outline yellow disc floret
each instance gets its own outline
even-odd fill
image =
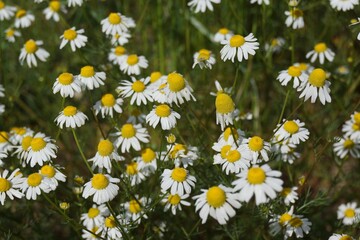
[[[240,158],[241,160],[241,155],[239,151],[237,150],[233,150],[229,151],[226,157],[227,161],[231,163],[233,163],[239,160]]]
[[[114,51],[115,55],[120,56],[125,54],[126,53],[126,49],[125,48],[121,46],[117,46]]]
[[[141,81],[137,80],[139,81],[135,81],[132,86],[132,90],[136,92],[143,92],[145,88],[145,84]]]
[[[119,24],[121,22],[121,18],[119,14],[117,13],[110,13],[108,17],[108,20],[110,24],[115,25]]]
[[[150,148],[147,148],[143,150],[141,154],[141,156],[143,160],[145,163],[149,163],[155,159],[156,157],[156,155],[154,151]]]
[[[60,10],[61,5],[60,1],[56,0],[52,0],[54,1],[50,1],[49,6],[49,7],[52,11],[57,12]]]
[[[226,194],[224,191],[224,190],[217,186],[214,186],[209,189],[206,194],[206,199],[209,205],[215,208],[217,208],[223,206],[226,200]]]
[[[235,105],[232,99],[228,94],[224,93],[221,93],[217,94],[215,102],[216,111],[221,114],[227,114],[233,112],[235,108]]]
[[[94,67],[92,66],[85,66],[81,68],[80,74],[81,76],[86,78],[93,77],[95,74]]]
[[[211,55],[211,51],[210,51],[206,49],[202,49],[197,53],[199,53],[198,57],[197,57],[199,61],[202,61],[209,60],[209,59]]]
[[[179,195],[177,194],[173,195],[169,195],[168,200],[169,203],[173,205],[178,205],[180,203],[181,199]]]
[[[169,154],[169,156],[173,159],[175,159],[176,158],[179,151],[180,151],[185,154],[187,154],[188,150],[186,146],[182,144],[175,144]]]
[[[178,92],[185,88],[186,84],[185,85],[185,80],[181,74],[175,72],[168,74],[167,80],[169,87],[169,89],[173,92]]]
[[[98,145],[98,150],[97,150],[99,154],[99,155],[104,156],[108,156],[114,151],[114,147],[112,142],[110,140],[106,139],[105,140],[101,140]]]
[[[39,173],[33,173],[28,176],[27,181],[28,185],[32,187],[35,187],[40,185],[43,178]]]
[[[99,173],[94,175],[91,181],[92,187],[98,190],[100,190],[104,189],[109,185],[109,181],[108,178],[104,175]]]
[[[353,238],[348,235],[343,235],[345,236],[342,236],[338,239],[341,240],[353,240]]]
[[[137,202],[139,201],[133,200],[132,199],[129,203],[129,210],[131,213],[135,213],[135,214],[140,212],[141,211],[141,207],[139,203]]]
[[[88,217],[90,218],[94,218],[99,215],[100,211],[98,208],[90,208],[88,211]]]
[[[325,43],[321,42],[322,43],[319,43],[314,46],[314,50],[318,53],[325,52],[327,48],[327,45]]]
[[[36,42],[33,40],[31,39],[27,41],[24,46],[26,52],[31,54],[36,52],[38,49]]]
[[[106,94],[102,96],[101,100],[101,104],[106,107],[113,107],[115,105],[116,101],[114,96],[112,95],[114,94]]]
[[[354,147],[355,143],[350,139],[346,139],[343,144],[344,148],[347,149],[352,149]]]
[[[288,196],[291,192],[291,188],[285,188],[281,191],[281,195],[284,197]]]
[[[5,3],[2,1],[0,1],[0,9],[3,9],[5,7]]]
[[[43,167],[42,165],[41,171],[40,169],[41,174],[49,178],[53,178],[55,176],[56,172],[54,167],[49,165],[44,165]]]
[[[106,218],[105,221],[105,227],[109,228],[113,228],[116,227],[116,222],[113,216],[110,216]]]
[[[77,111],[77,108],[73,106],[68,106],[64,108],[63,112],[64,116],[67,116],[68,117],[76,115]]]
[[[160,105],[159,105],[155,108],[155,112],[157,116],[162,117],[168,117],[171,113],[171,109],[168,105],[164,104]]]
[[[134,124],[129,123],[122,125],[121,131],[122,137],[127,138],[131,138],[135,136],[136,134],[136,130],[133,125]]]
[[[355,210],[351,208],[347,208],[344,212],[345,217],[350,218],[354,218],[355,216]]]
[[[259,167],[253,167],[248,170],[247,179],[250,184],[255,184],[253,185],[265,183],[266,175],[263,169]]]
[[[220,34],[225,35],[229,33],[229,29],[225,28],[220,28],[218,31]]]
[[[63,85],[71,85],[69,84],[73,83],[73,75],[70,73],[65,72],[65,73],[60,74],[58,78],[59,83],[61,83]]]
[[[299,127],[296,122],[291,120],[292,121],[286,121],[283,126],[286,131],[291,134],[297,133],[299,131]]]
[[[290,66],[288,69],[288,74],[293,77],[299,77],[301,74],[301,69],[298,67],[294,66]]]
[[[27,12],[25,11],[27,10],[21,9],[19,10],[18,10],[16,14],[16,18],[21,18],[26,15]]]
[[[230,40],[230,46],[234,48],[235,47],[241,47],[245,42],[245,38],[243,36],[239,35],[235,35],[231,37]]]
[[[171,174],[172,179],[178,182],[182,182],[186,180],[187,175],[187,171],[183,168],[177,168],[179,167],[175,168],[174,168]]]
[[[65,30],[63,34],[64,38],[65,39],[70,41],[75,39],[77,36],[77,32],[75,30],[71,29],[66,29],[68,30]]]
[[[15,32],[15,30],[11,28],[7,30],[6,33],[6,37],[9,37],[7,38],[14,36]],[[1,5],[0,8],[1,10]]]
[[[353,120],[354,118],[355,123],[356,123],[360,124],[360,112],[356,112],[354,115]]]
[[[42,138],[33,138],[31,142],[31,146],[32,150],[36,152],[41,150],[45,148],[47,144],[45,140]]]
[[[3,143],[8,142],[9,136],[7,132],[3,131],[1,131],[0,134],[0,143]]]
[[[326,73],[323,69],[319,68],[316,68],[311,72],[308,80],[310,84],[316,87],[323,87],[325,84],[326,77]]]
[[[231,148],[231,147],[230,145],[226,145],[222,147],[220,153],[222,158],[225,159],[226,159]]]
[[[129,65],[133,65],[137,64],[139,60],[137,55],[135,54],[131,54],[133,55],[129,55],[127,59],[128,66]]]
[[[279,219],[279,224],[282,226],[284,226],[287,222],[291,220],[292,216],[288,213],[285,213],[281,215]]]
[[[235,140],[239,139],[239,135],[237,130],[233,127],[227,127],[224,132],[224,140],[228,141],[229,137],[232,136]]]
[[[30,136],[25,136],[22,140],[22,141],[21,145],[23,150],[29,150],[27,149],[31,146],[31,142],[33,138]]]
[[[303,11],[297,8],[293,8],[295,9],[291,9],[290,12],[291,16],[294,18],[298,18],[303,16]]]
[[[161,75],[162,76],[161,72],[157,71],[153,72],[152,72],[150,76],[150,82],[153,83],[160,79]]]
[[[128,164],[126,168],[126,171],[128,175],[136,175],[138,172],[138,164],[136,162],[132,162]]]
[[[302,220],[300,218],[296,217],[292,218],[289,222],[289,224],[293,227],[298,228],[302,226],[303,224]]]
[[[1,178],[0,176],[0,192],[4,192],[8,191],[11,187],[11,182],[4,178]]]
[[[255,137],[250,138],[248,145],[248,146],[251,150],[256,152],[257,151],[261,151],[259,150],[263,149],[264,143],[263,139],[257,136],[253,136]]]

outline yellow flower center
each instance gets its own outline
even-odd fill
[[[73,83],[73,75],[70,73],[65,72],[65,73],[60,74],[58,78],[59,83],[63,85],[71,85],[69,84]]]
[[[353,238],[347,235],[345,235],[341,237],[340,236],[339,240],[352,240]]]
[[[202,49],[197,53],[199,53],[198,58],[199,61],[202,61],[209,60],[209,59],[211,55],[211,51],[210,51],[206,49]]]
[[[99,209],[95,208],[90,208],[88,211],[88,217],[90,218],[94,218],[99,215],[100,211]]]
[[[171,174],[172,179],[178,182],[182,182],[186,180],[187,174],[186,170],[183,168],[174,168]]]
[[[170,153],[169,153],[171,158],[175,159],[177,157],[177,153],[180,151],[183,151],[185,155],[186,153],[187,155],[188,150],[186,146],[182,144],[175,144]]]
[[[101,190],[105,188],[109,185],[109,181],[105,175],[99,173],[94,175],[91,181],[92,187],[96,189],[97,190]]]
[[[76,31],[72,29],[67,29],[69,30],[65,30],[63,36],[65,37],[63,38],[70,41],[73,40],[77,37],[77,33]]]
[[[125,54],[126,53],[126,49],[125,48],[121,46],[117,46],[115,49],[114,53],[116,54],[114,55],[120,56]]]
[[[135,214],[140,212],[141,211],[141,207],[139,203],[135,200],[131,200],[129,203],[129,210],[130,212]]]
[[[138,172],[138,164],[136,162],[132,162],[128,164],[126,168],[126,170],[127,174],[132,175],[136,175]]]
[[[231,163],[233,163],[237,161],[241,158],[241,155],[239,151],[235,150],[230,150],[232,151],[229,151],[226,157],[227,161]]]
[[[60,1],[54,0],[55,1],[50,1],[49,6],[52,11],[57,12],[60,10],[61,5]]]
[[[115,105],[116,101],[114,96],[112,95],[114,94],[106,94],[102,96],[101,100],[101,104],[106,107],[113,107]]]
[[[31,145],[32,139],[34,139],[30,136],[25,136],[22,140],[21,147],[22,145],[23,150],[27,150]]]
[[[119,14],[115,13],[110,13],[108,17],[108,20],[110,24],[115,25],[119,24],[121,22],[121,18]]]
[[[128,124],[124,124],[121,129],[122,137],[127,138],[131,138],[135,136],[136,134],[136,130],[133,125],[134,124],[126,123]]]
[[[26,10],[21,9],[19,10],[18,10],[16,14],[16,18],[21,18],[26,15],[27,11],[26,13]]]
[[[4,178],[1,178],[0,176],[0,192],[4,192],[8,191],[11,187],[11,182]]]
[[[64,116],[71,117],[69,116],[74,116],[77,112],[77,108],[73,106],[68,106],[64,108],[63,112]]]
[[[304,71],[308,69],[308,64],[304,63],[300,63],[298,66],[302,72],[303,71]]]
[[[129,55],[127,59],[127,63],[130,65],[134,65],[138,63],[139,60],[137,55],[135,54],[131,54],[133,55]]]
[[[31,146],[32,150],[36,152],[41,150],[45,148],[47,144],[45,140],[42,138],[33,138],[31,142]]]
[[[159,105],[155,108],[155,112],[157,116],[162,117],[168,117],[171,113],[171,109],[168,105],[164,104],[160,105]]]
[[[355,210],[351,208],[347,208],[344,212],[345,217],[350,218],[354,218],[355,214]]]
[[[350,139],[346,139],[343,144],[344,148],[347,149],[352,149],[354,147],[355,143]]]
[[[42,176],[38,173],[33,173],[28,176],[27,181],[28,185],[32,187],[35,187],[40,185],[42,180]]]
[[[143,92],[145,88],[145,84],[142,82],[138,80],[139,81],[135,81],[132,86],[133,91],[138,92]]]
[[[181,199],[179,195],[177,194],[173,195],[169,195],[168,200],[169,203],[173,205],[178,205],[180,203]]]
[[[224,190],[219,187],[215,186],[213,186],[207,191],[206,195],[206,199],[209,205],[215,208],[217,208],[223,206],[226,200],[226,195],[224,191]]]
[[[291,220],[292,216],[288,213],[285,213],[281,215],[279,219],[279,224],[282,226],[284,226],[287,222]]]
[[[292,218],[289,222],[289,224],[293,227],[298,228],[302,226],[303,224],[302,220],[300,218],[296,217]]]
[[[116,227],[116,222],[113,216],[110,216],[106,218],[105,221],[105,227],[109,228],[113,228]]]
[[[253,136],[255,137],[250,138],[248,145],[251,150],[254,151],[261,151],[259,150],[263,149],[264,143],[263,139],[257,136]]]
[[[360,112],[354,114],[354,119],[355,123],[356,123],[360,124]]]
[[[173,92],[178,92],[185,88],[185,80],[181,74],[174,72],[172,73],[170,73],[167,78],[167,81],[169,85],[169,89]]]
[[[222,147],[220,153],[222,158],[225,159],[226,159],[227,156],[229,151],[230,151],[231,147],[230,145],[226,145]]]
[[[291,120],[292,121],[286,121],[283,126],[286,131],[291,134],[297,133],[299,131],[299,127],[296,122],[295,122]]]
[[[265,183],[266,175],[263,169],[259,167],[253,167],[248,170],[247,179],[249,183],[254,185],[259,184]]]
[[[318,69],[315,69],[311,72],[308,80],[310,84],[311,84],[316,87],[321,87],[325,85],[326,76],[326,72],[322,69],[320,68],[316,68]]]
[[[290,66],[288,69],[288,74],[293,77],[299,77],[301,75],[301,71],[299,67],[294,66]]]
[[[90,66],[85,66],[81,68],[80,76],[81,74],[81,76],[86,78],[93,77],[95,74],[94,67]]]
[[[25,44],[24,49],[25,47],[26,52],[32,54],[30,53],[35,53],[38,49],[38,48],[35,41],[31,39],[32,40],[28,40]]]
[[[275,37],[273,40],[272,38],[271,45],[272,46],[274,47],[277,46],[279,42]]]
[[[235,47],[241,47],[245,42],[245,38],[243,36],[239,35],[235,35],[231,37],[230,40],[230,46],[234,48]]]
[[[49,178],[53,178],[54,177],[56,173],[55,168],[49,165],[44,165],[41,169],[41,174]]]
[[[225,35],[229,33],[229,29],[225,28],[220,28],[218,31],[220,34]]]
[[[162,76],[161,72],[157,71],[156,72],[152,72],[150,76],[150,82],[153,83],[157,81]]]
[[[352,127],[353,130],[355,131],[359,131],[360,129],[360,123],[354,123]]]
[[[156,155],[154,151],[150,148],[147,148],[143,150],[141,154],[141,156],[143,160],[145,163],[149,163],[155,159]]]
[[[15,127],[10,130],[14,131],[16,134],[20,135],[24,135],[26,133],[26,129],[25,128],[21,128]]]
[[[12,29],[8,29],[6,32],[6,37],[10,37],[14,36],[15,31]],[[0,8],[1,10],[1,6]]]
[[[327,48],[327,45],[324,43],[319,43],[314,46],[314,50],[318,53],[325,52]]]
[[[8,141],[9,137],[8,133],[4,131],[0,132],[0,143],[4,143]]]
[[[5,7],[5,3],[2,1],[0,1],[0,9],[3,9]]]
[[[295,8],[291,10],[290,13],[293,18],[298,18],[303,16],[303,11],[297,8]]]
[[[114,148],[113,143],[110,141],[106,139],[105,140],[101,140],[98,145],[98,151],[97,149],[98,153],[102,156],[108,156],[113,152]]]
[[[228,94],[224,93],[221,93],[217,94],[215,102],[216,111],[221,114],[227,114],[232,112],[235,108],[234,103],[232,99]]]
[[[291,188],[284,188],[281,193],[282,196],[284,197],[288,196],[291,192]]]
[[[239,138],[239,136],[237,130],[233,127],[227,127],[224,132],[224,140],[228,141],[229,137],[232,136],[233,136],[233,137],[235,140]]]

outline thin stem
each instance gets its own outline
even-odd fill
[[[282,109],[280,116],[278,120],[278,123],[276,124],[280,124],[281,121],[283,117],[285,109],[288,99],[290,92],[290,90],[288,90],[286,96]]]
[[[76,134],[74,129],[72,129],[72,131],[74,138],[75,141],[79,151],[81,155],[83,160],[85,163],[87,167],[93,176],[93,172],[84,154],[80,145]]]
[[[119,221],[116,216],[116,214],[109,203],[108,201],[106,204],[112,216],[113,216],[118,228],[121,232],[122,236],[126,239],[130,239],[130,238],[127,233],[124,229]]]

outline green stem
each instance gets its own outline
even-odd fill
[[[73,136],[79,151],[81,155],[83,160],[85,163],[87,167],[93,176],[93,172],[84,154],[80,145],[76,134],[74,129],[72,129]]]
[[[117,216],[116,214],[109,203],[108,201],[106,204],[112,216],[113,216],[118,228],[119,229],[121,233],[125,240],[126,239],[130,239],[130,238],[125,230],[122,226],[120,222],[119,221],[116,216]]]
[[[281,121],[283,117],[285,109],[288,99],[290,92],[290,90],[288,90],[286,96],[282,109],[280,116],[278,120],[278,123],[276,124],[280,124]]]

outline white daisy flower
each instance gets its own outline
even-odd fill
[[[332,62],[335,56],[335,54],[330,48],[329,49],[325,43],[321,42],[322,43],[319,43],[314,46],[314,50],[311,51],[306,54],[306,58],[309,59],[310,57],[310,60],[312,63],[316,61],[319,57],[319,59],[320,64],[324,64],[326,58],[329,62]]]
[[[305,142],[309,137],[309,133],[308,129],[304,128],[305,124],[298,119],[294,120],[289,120],[283,119],[283,123],[278,124],[275,130],[274,131],[274,135],[278,141],[287,140],[289,140],[289,143],[298,144],[300,144],[300,142]]]
[[[117,88],[118,91],[120,91],[119,95],[125,98],[131,97],[130,104],[132,105],[135,103],[138,107],[142,104],[146,105],[148,101],[153,103],[152,92],[150,88],[149,88],[148,84],[150,81],[150,77],[144,78],[137,80],[133,77],[131,77],[131,81],[125,80],[121,80],[120,84]]]
[[[117,223],[117,221],[123,226],[124,226],[129,223],[127,223],[127,219],[124,219],[123,216],[120,215],[116,216],[116,221],[115,218],[113,215],[109,215],[111,216],[106,217],[103,224],[102,228],[102,232],[101,236],[105,239],[123,239],[122,236],[122,234]]]
[[[42,133],[36,133],[31,140],[28,155],[26,161],[31,167],[33,167],[37,164],[40,166],[42,166],[44,162],[50,161],[52,157],[53,158],[56,158],[57,146],[52,142],[56,142]]]
[[[166,104],[162,104],[160,105],[154,106],[152,111],[146,116],[146,123],[147,123],[154,128],[159,124],[160,121],[161,125],[162,130],[169,130],[175,127],[176,123],[176,119],[180,119],[180,114],[176,112],[172,109]]]
[[[353,158],[360,158],[360,143],[359,141],[355,141],[350,138],[340,138],[340,140],[339,141],[334,143],[333,146],[335,154],[342,159],[346,156],[350,154]]]
[[[120,179],[116,178],[112,178],[111,175],[98,173],[93,175],[93,176],[89,182],[85,183],[84,188],[82,195],[85,199],[93,195],[93,202],[94,202],[100,205],[101,204],[110,201],[117,196],[119,188],[119,187],[115,184],[120,182]]]
[[[304,97],[304,101],[307,101],[311,96],[311,103],[315,102],[318,96],[319,96],[320,102],[325,106],[326,102],[331,102],[330,91],[330,87],[331,83],[325,79],[327,78],[326,73],[323,69],[319,68],[315,68],[310,74],[307,80],[308,81],[305,81],[299,86],[298,91],[302,91],[302,92],[299,97],[300,98]]]
[[[190,8],[190,9],[196,13],[200,12],[204,13],[207,9],[211,11],[213,11],[213,8],[212,3],[219,4],[220,4],[221,0],[190,0],[187,4]]]
[[[232,185],[234,185],[234,190],[236,191],[240,190],[239,195],[239,200],[242,201],[249,202],[251,198],[255,195],[256,206],[266,202],[270,199],[273,199],[277,197],[277,192],[281,192],[283,188],[283,182],[280,178],[282,174],[280,171],[272,170],[266,163],[260,167],[257,165],[253,165],[252,167],[241,172],[237,175],[238,179],[232,182]]]
[[[177,143],[173,143],[173,144],[167,146],[167,150],[168,154],[167,156],[168,157],[163,160],[166,161],[170,158],[174,163],[175,167],[178,167],[182,165],[186,169],[190,164],[192,167],[194,160],[195,162],[198,158],[198,151],[197,147],[192,146],[188,146],[181,144]]]
[[[175,72],[168,74],[166,81],[166,86],[161,90],[163,90],[165,95],[166,95],[167,103],[171,104],[174,103],[179,106],[179,104],[183,104],[184,103],[184,99],[187,101],[193,100],[196,101],[196,100],[192,94],[192,89],[188,83],[182,75],[176,72]]]
[[[5,205],[4,204],[6,197],[6,196],[12,200],[13,200],[15,196],[17,198],[21,198],[24,196],[23,195],[19,190],[24,182],[24,178],[22,178],[22,174],[20,173],[18,168],[17,167],[8,177],[9,171],[5,168],[2,173],[0,175],[0,199],[1,205]]]
[[[218,139],[218,143],[221,143],[219,142],[224,141],[231,144],[235,142],[235,140],[238,145],[242,144],[243,141],[245,137],[245,132],[240,129],[237,129],[231,126],[229,126],[225,128],[225,129],[221,134]]]
[[[214,65],[216,61],[214,55],[212,52],[206,49],[201,49],[193,55],[194,61],[192,68],[195,68],[196,65],[199,65],[200,69],[207,68],[212,69],[212,65]]]
[[[129,40],[127,39],[131,38],[131,35],[127,32],[123,32],[120,34],[116,33],[115,35],[109,35],[111,38],[111,44],[113,45],[117,45],[117,44],[122,46],[123,45],[127,43],[128,43]]]
[[[359,0],[330,0],[330,3],[331,7],[339,11],[348,11],[352,9],[354,9],[355,6],[359,4]]]
[[[95,240],[99,239],[98,236],[101,236],[101,231],[102,233],[103,228],[96,226],[94,226],[94,227],[90,229],[85,229],[87,230],[83,229],[82,232],[82,233],[81,237],[86,240]],[[73,0],[69,0],[71,1]]]
[[[283,188],[282,192],[281,190],[281,195],[284,199],[284,201],[285,205],[289,206],[290,204],[294,204],[295,202],[298,198],[298,192],[297,194],[298,187],[294,186],[295,187],[287,188]]]
[[[80,6],[78,7],[82,6],[83,2],[83,0],[67,0],[68,4],[68,7],[71,7]]]
[[[0,1],[0,21],[8,20],[13,17],[17,9],[16,7],[6,5],[3,1]]]
[[[291,219],[292,220],[289,220],[286,226],[286,232],[284,237],[286,240],[289,236],[290,238],[295,232],[296,238],[303,238],[304,236],[304,234],[308,234],[310,231],[312,223],[306,218],[305,218],[301,215],[293,215]]]
[[[144,124],[146,120],[146,115],[141,112],[140,111],[138,108],[133,108],[131,112],[129,113],[128,118],[126,122],[130,123],[135,124],[139,123]]]
[[[351,115],[351,119],[345,122],[345,123],[342,127],[342,131],[344,132],[344,136],[352,139],[358,142],[359,140],[360,142],[360,112],[356,112],[356,111]]]
[[[13,155],[16,155],[17,159],[18,157],[21,163],[22,161],[22,165],[25,166],[26,160],[28,156],[29,151],[31,144],[32,139],[33,139],[32,135],[28,135],[23,138],[20,144],[13,147],[15,150],[13,153]]]
[[[45,15],[45,19],[47,20],[52,19],[56,22],[59,22],[60,19],[59,14],[60,11],[64,13],[67,13],[65,6],[61,4],[62,3],[58,0],[51,0],[49,3],[48,7],[43,10],[43,14]]]
[[[293,66],[298,67],[299,67],[301,71],[306,73],[308,76],[314,69],[314,67],[307,63],[301,62],[297,62],[299,63],[294,63]]]
[[[102,32],[103,32],[107,35],[113,35],[118,34],[120,35],[124,33],[124,32],[128,32],[128,28],[132,28],[135,27],[135,23],[133,19],[125,16],[119,13],[110,13],[109,16],[101,21],[102,28]]]
[[[16,13],[14,26],[17,28],[26,28],[30,26],[35,19],[35,17],[33,14],[29,13],[25,10],[23,9],[19,9]]]
[[[130,54],[132,55],[126,55],[124,59],[120,64],[120,70],[124,73],[128,75],[139,75],[141,71],[141,69],[145,69],[148,67],[148,63],[147,59],[143,56],[139,56],[135,54]]]
[[[333,235],[332,233],[332,237],[331,235],[328,240],[354,240],[354,238],[346,234],[338,234],[334,233]]]
[[[281,37],[276,37],[278,38],[273,38],[270,43],[271,44],[267,43],[265,45],[265,49],[266,51],[270,51],[274,53],[276,53],[280,52],[285,44],[285,39]]]
[[[39,173],[32,173],[23,181],[21,187],[22,193],[25,193],[26,199],[31,200],[36,200],[37,196],[41,194],[41,191],[48,193],[52,190],[50,186],[52,185],[52,182],[47,178],[46,178]]]
[[[213,40],[215,41],[213,42],[217,42],[220,43],[225,40],[228,41],[233,36],[233,32],[230,30],[226,28],[220,28],[214,36]]]
[[[164,196],[164,198],[160,201],[165,204],[164,209],[165,212],[169,210],[171,207],[171,211],[173,215],[176,215],[176,212],[177,210],[182,211],[182,205],[186,206],[190,206],[191,205],[190,202],[184,200],[187,199],[189,196],[189,194],[185,194],[181,196],[177,195],[179,194],[173,194],[175,195],[169,194],[169,193]]]
[[[120,131],[117,132],[110,135],[117,138],[114,143],[115,144],[117,148],[121,148],[121,152],[123,153],[128,152],[130,151],[130,147],[134,148],[134,150],[139,151],[141,148],[140,143],[148,143],[149,141],[150,136],[146,128],[142,127],[142,125],[140,124],[136,124],[126,123],[121,127]]]
[[[245,145],[249,150],[252,157],[252,163],[258,163],[262,161],[263,160],[267,162],[269,160],[268,153],[270,150],[270,144],[262,139],[262,138],[258,136],[254,136],[244,140],[242,145]]]
[[[95,72],[94,67],[92,66],[84,66],[83,68],[82,66],[80,73],[77,77],[79,80],[87,89],[92,90],[95,88],[98,88],[102,85],[104,85],[104,81],[106,80],[106,73],[104,72]]]
[[[295,152],[296,147],[298,146],[293,143],[290,143],[289,140],[281,141],[277,140],[276,136],[271,141],[271,148],[272,146],[271,152],[275,154],[274,158],[278,161],[282,161],[288,163],[292,165],[295,160],[300,158],[301,154],[297,152]]]
[[[43,165],[40,170],[39,173],[45,178],[49,180],[49,187],[53,190],[55,190],[59,184],[58,181],[65,182],[66,180],[66,176],[53,166],[51,165]]]
[[[351,203],[342,204],[338,207],[337,214],[337,219],[340,219],[344,225],[350,225],[357,224],[360,220],[360,208],[357,208],[357,203],[355,202],[349,202]]]
[[[65,72],[60,74],[56,80],[53,85],[53,93],[55,94],[59,92],[62,97],[64,98],[68,97],[73,98],[75,94],[76,93],[80,93],[81,91],[81,83],[78,78],[73,76],[73,74]]]
[[[218,81],[215,81],[215,85],[217,89],[216,97],[215,101],[216,113],[216,125],[220,124],[221,128],[222,132],[226,126],[234,124],[233,123],[233,113],[235,109],[235,105],[230,95],[225,92]]]
[[[107,93],[102,96],[101,100],[97,101],[95,105],[93,107],[95,111],[95,115],[96,115],[101,112],[102,118],[106,118],[104,117],[108,115],[112,118],[113,118],[113,112],[122,113],[122,111],[123,111],[121,107],[123,103],[123,99],[121,98],[115,98],[113,94],[109,93]]]
[[[202,220],[202,225],[206,222],[209,215],[215,219],[221,224],[226,224],[228,220],[232,217],[234,217],[236,213],[234,209],[238,209],[242,206],[240,202],[239,197],[237,193],[233,193],[233,189],[221,185],[217,186],[214,186],[208,189],[201,189],[202,193],[193,197],[194,200],[196,200],[195,205],[196,207],[195,212],[199,211],[199,215]]]
[[[38,58],[40,61],[45,62],[46,60],[50,55],[46,50],[39,46],[43,45],[43,41],[35,41],[31,39],[25,43],[23,49],[22,47],[21,52],[19,58],[20,63],[23,64],[24,60],[26,59],[27,64],[30,68],[33,66],[37,67],[37,62],[36,58]]]
[[[147,176],[146,172],[143,172],[143,170],[139,168],[139,166],[135,158],[133,161],[127,164],[126,165],[126,169],[125,173],[121,175],[124,178],[128,178],[129,181],[131,186],[134,186],[139,184],[145,180]]]
[[[167,191],[169,188],[172,195],[177,194],[181,196],[185,193],[190,194],[193,187],[194,188],[195,187],[196,179],[195,177],[189,174],[188,170],[184,169],[186,168],[175,167],[175,168],[171,170],[169,169],[165,169],[161,176],[162,178],[161,183],[161,187],[162,191]]]
[[[264,3],[265,5],[269,5],[270,4],[269,0],[250,0],[250,3],[253,4],[258,3],[256,4],[260,5]]]
[[[13,42],[11,43],[15,42],[15,38],[20,37],[21,35],[21,33],[13,28],[9,28],[5,30],[6,40],[9,42]]]
[[[87,213],[82,213],[80,219],[82,223],[87,229],[91,229],[97,226],[101,226],[103,225],[105,220],[105,216],[109,215],[110,212],[109,211],[105,204],[99,205],[93,204],[91,208],[90,207]]]
[[[295,88],[295,89],[303,82],[307,80],[308,76],[305,72],[300,69],[300,67],[294,66],[290,66],[287,70],[283,70],[279,72],[279,74],[277,78],[281,84],[283,86],[287,86],[288,83],[292,80],[293,80],[293,88]]]
[[[298,8],[293,7],[290,11],[285,11],[285,15],[287,16],[285,23],[287,27],[291,27],[294,29],[300,29],[304,27],[303,11]]]
[[[125,48],[121,46],[118,46],[114,48],[111,48],[110,52],[108,56],[108,60],[114,64],[117,65],[121,65],[121,64],[127,57],[126,53],[126,49]]]
[[[233,63],[235,58],[237,55],[237,60],[241,63],[243,59],[247,60],[249,57],[249,55],[255,55],[255,50],[259,49],[259,44],[253,34],[254,33],[251,33],[245,37],[241,35],[234,35],[228,40],[224,40],[220,43],[224,45],[220,52],[222,61],[231,60]]]
[[[146,148],[141,151],[141,156],[140,156],[136,158],[136,162],[138,163],[138,168],[139,168],[141,172],[143,172],[147,175],[148,175],[155,172],[157,168],[157,159],[159,155],[159,154],[150,148]]]
[[[9,141],[15,145],[21,144],[23,138],[30,135],[31,136],[33,135],[34,131],[29,128],[25,127],[12,127],[10,131],[10,136]]]
[[[109,174],[111,171],[112,167],[111,160],[120,161],[124,160],[124,158],[119,155],[116,150],[113,143],[109,140],[107,139],[103,139],[105,140],[100,140],[100,141],[97,147],[97,151],[94,157],[90,159],[87,160],[94,163],[92,167],[93,171],[97,166],[99,168],[99,172],[103,172],[103,168],[105,168]]]
[[[62,129],[65,124],[66,129],[67,128],[76,128],[80,127],[86,123],[84,122],[88,119],[87,116],[75,107],[73,106],[66,106],[59,114],[56,118],[55,121],[58,126]]]
[[[135,195],[135,199],[130,200],[130,201],[123,204],[124,209],[125,207],[126,213],[126,217],[127,217],[132,220],[135,224],[140,224],[141,220],[141,218],[143,218],[147,219],[148,217],[145,212],[146,209],[151,202],[151,199],[144,197],[139,198],[138,195]]]
[[[292,205],[290,209],[290,210],[280,215],[273,215],[271,219],[269,221],[270,234],[273,236],[277,235],[280,231],[285,231],[285,228],[289,221],[292,219],[294,207]]]
[[[74,53],[76,50],[76,48],[81,48],[85,46],[88,40],[87,36],[83,35],[84,31],[84,29],[82,29],[76,30],[75,27],[73,27],[64,31],[63,35],[60,36],[60,39],[62,39],[61,43],[59,48],[61,49],[68,43],[70,43],[71,49]]]
[[[0,133],[0,151],[6,152],[12,148],[12,144],[9,142],[10,136],[8,132],[2,131]]]

